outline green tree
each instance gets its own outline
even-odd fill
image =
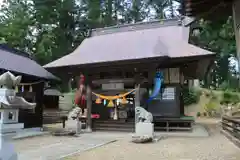
[[[8,45],[15,48],[25,51],[29,53],[32,53],[32,44],[33,38],[32,40],[33,34],[33,26],[35,22],[33,17],[32,15],[33,11],[32,8],[32,4],[28,2],[30,1],[24,0],[21,1],[15,0],[4,2],[1,9],[0,22],[0,37],[4,37],[4,42],[8,42]]]
[[[163,0],[160,3],[155,0],[150,0],[155,2],[151,4],[147,1],[135,0],[131,1],[127,0],[20,0],[6,0],[0,10],[2,14],[0,16],[0,37],[2,37],[1,44],[6,42],[11,46],[29,53],[41,64],[45,64],[72,52],[88,35],[90,29],[101,27],[109,26],[117,24],[137,22],[145,20],[149,18],[149,14],[153,7],[151,6],[157,6],[157,13],[153,16],[159,18],[159,15],[164,13],[163,10],[170,5],[170,0],[165,4]],[[160,6],[164,3],[164,7]]]
[[[228,17],[228,19],[224,21],[217,23],[212,23],[209,21],[200,20],[198,23],[199,28],[193,32],[193,34],[190,39],[191,43],[198,45],[203,48],[207,49],[216,53],[217,54],[215,64],[215,66],[211,73],[211,76],[214,83],[209,84],[205,80],[205,86],[208,87],[209,85],[213,85],[215,87],[219,87],[222,83],[226,83],[227,81],[227,85],[229,81],[232,77],[235,70],[230,65],[230,61],[231,57],[232,59],[236,58],[236,47],[234,33],[232,17]]]

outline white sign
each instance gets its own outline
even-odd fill
[[[118,90],[124,89],[124,83],[110,83],[106,84],[102,84],[102,90],[117,90],[120,89]]]
[[[175,98],[175,88],[173,87],[169,88],[171,87],[166,87],[168,88],[165,88],[162,94],[162,100],[174,100]]]

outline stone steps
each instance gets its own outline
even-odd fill
[[[100,131],[111,131],[128,132],[133,132],[135,129],[135,124],[134,119],[132,119],[126,122],[122,120],[98,120],[94,122],[93,123],[93,130]],[[193,128],[189,126],[175,125],[171,126],[173,125],[165,126],[167,125],[161,125],[155,124],[154,126],[154,130],[157,131],[191,131],[192,129]]]
[[[128,121],[126,122],[122,120],[100,120],[93,122],[93,130],[100,131],[111,131],[128,132],[133,132],[134,130],[134,128],[135,124],[133,120]]]

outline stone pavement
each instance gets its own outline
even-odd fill
[[[219,120],[211,120],[207,119],[198,123],[209,125],[208,126],[208,133],[203,125],[196,125],[192,133],[190,132],[168,132],[170,133],[162,132],[155,133],[159,136],[165,136],[167,137],[155,143],[145,144],[137,144],[131,143],[131,133],[107,132],[96,132],[83,134],[79,137],[56,137],[48,135],[18,140],[13,141],[19,154],[19,160],[45,160],[58,159],[60,158],[70,160],[86,159],[105,160],[131,160],[135,159],[142,160],[178,160],[182,159],[189,160],[240,160],[240,150],[224,136],[219,133]],[[87,152],[83,152],[95,147],[99,147]],[[107,145],[103,145],[116,140],[118,141]]]
[[[209,137],[201,138],[194,138],[168,137],[159,141],[155,143],[141,144],[135,144],[130,142],[126,139],[122,139],[114,143],[107,145],[91,150],[87,152],[83,152],[76,155],[65,158],[65,160],[240,160],[240,149],[235,146],[234,144],[227,140],[224,136],[220,134],[216,134]]]
[[[204,135],[199,133],[192,134],[188,133],[182,133],[182,135],[176,136],[178,135],[169,133],[169,136],[155,143],[141,144],[137,144],[131,143],[129,139],[126,138],[120,139],[117,142],[106,145],[87,152],[83,152],[79,154],[65,158],[65,160],[88,160],[86,159],[95,160],[147,160],[210,160],[240,160],[240,149],[237,147],[223,135],[219,131],[219,120],[207,119],[197,123],[205,124],[208,129],[209,136],[204,136],[200,137],[199,135]]]
[[[101,146],[110,142],[117,140],[124,140],[130,143],[131,139],[131,133],[107,132],[95,132],[91,133],[87,133],[83,134],[79,137],[57,137],[49,135],[18,140],[14,141],[16,149],[19,154],[19,160],[47,160],[63,158],[66,156],[70,156],[73,154],[77,154],[90,149]],[[157,132],[155,136],[178,137],[208,137],[208,133],[205,128],[200,125],[195,125],[193,131],[193,132],[165,132]]]
[[[114,137],[107,137],[105,136],[101,137],[93,136],[96,134],[84,134],[79,137],[56,137],[48,135],[49,136],[44,136],[25,139],[17,140],[14,141],[15,148],[18,152],[19,160],[49,160],[54,159],[54,160],[63,158],[68,155],[70,155],[94,148],[94,147],[98,147],[111,142],[115,141]]]

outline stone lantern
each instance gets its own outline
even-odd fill
[[[21,80],[21,76],[15,76],[11,73],[9,72],[5,72],[4,74],[0,75],[0,160],[17,160],[17,154],[14,150],[13,144],[11,144],[11,141],[12,137],[16,135],[17,131],[24,128],[24,124],[22,123],[18,123],[18,118],[19,110],[20,108],[27,109],[34,109],[36,105],[35,103],[31,103],[27,102],[24,98],[16,96],[15,89],[15,87],[19,84]]]

